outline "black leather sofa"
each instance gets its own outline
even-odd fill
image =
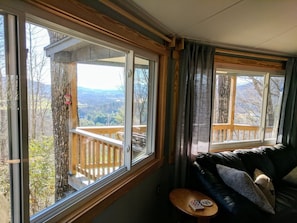
[[[269,147],[261,147],[248,150],[239,150],[215,153],[203,153],[198,155],[191,169],[190,178],[190,188],[203,192],[215,200],[219,208],[219,214],[210,222],[231,223],[288,223],[297,223],[297,184],[284,180],[284,177],[297,166],[297,150],[292,148],[281,145],[277,145]],[[268,213],[262,210],[252,202],[225,184],[219,175],[217,169],[216,164],[220,164],[247,172],[252,178],[255,168],[259,169],[272,179],[275,190],[275,214]]]

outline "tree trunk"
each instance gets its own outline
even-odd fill
[[[216,123],[228,123],[229,113],[229,106],[230,94],[231,80],[230,76],[224,75],[226,76],[221,75],[219,76],[218,77],[218,96],[219,94],[218,101],[218,114],[217,118]]]
[[[71,64],[66,61],[58,60],[59,56],[54,55],[51,59],[51,84],[52,100],[51,104],[52,108],[53,130],[54,139],[55,157],[55,197],[56,201],[66,196],[66,194],[71,188],[68,182],[69,152],[69,105],[65,104],[65,100],[64,96],[70,92],[70,83],[69,76],[72,68]],[[50,40],[51,45],[65,36],[53,32],[49,32]]]
[[[65,193],[69,191],[68,178],[69,154],[69,115],[69,107],[65,103],[64,95],[66,95],[69,91],[68,68],[67,64],[51,61],[52,98],[52,106],[53,128],[54,137],[55,157],[56,180],[55,182],[56,192],[55,196],[56,200],[58,200],[64,197]]]

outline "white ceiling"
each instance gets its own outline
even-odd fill
[[[226,47],[234,49],[243,49],[256,52],[261,52],[289,56],[297,56],[297,0],[130,0],[134,7],[135,13],[145,15],[144,18],[149,18],[151,23],[160,29],[167,35],[173,35],[199,41],[203,43],[213,44],[222,47]]]

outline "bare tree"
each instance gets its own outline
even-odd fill
[[[276,111],[274,110],[276,106],[274,106],[274,102],[273,98],[279,98],[282,91],[281,88],[283,82],[283,78],[274,77],[270,77],[270,86],[269,93],[267,101],[267,109],[266,114],[267,112],[267,117],[266,122],[267,120],[266,126],[273,126],[275,121],[275,113]],[[253,76],[249,76],[248,78],[252,84],[253,88],[255,89],[258,94],[259,97],[262,97],[263,91],[264,85],[263,87],[263,82],[259,80],[260,79]],[[255,100],[254,103],[261,103],[261,101],[257,100]]]
[[[48,71],[47,63],[47,59],[40,43],[45,37],[46,39],[45,33],[41,33],[43,29],[34,25],[27,23],[27,37],[26,35],[28,52],[27,57],[27,64],[28,86],[28,90],[29,110],[29,122],[30,128],[29,135],[31,139],[36,139],[40,135],[45,134],[45,125],[44,127],[45,119],[45,114],[49,112],[50,106],[50,98],[48,98],[48,94],[45,93],[45,86],[42,82],[44,81],[45,76]],[[46,128],[49,128],[48,124]]]
[[[135,106],[134,113],[134,117],[135,119],[135,115],[139,119],[137,124],[146,124],[147,119],[146,117],[147,113],[148,97],[149,75],[149,70],[145,68],[140,68],[142,69],[136,69],[134,76],[134,108]]]

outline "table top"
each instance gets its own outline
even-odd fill
[[[209,217],[207,218],[213,217],[217,214],[218,210],[218,206],[217,205],[212,199],[200,192],[182,188],[177,188],[179,189],[175,189],[170,192],[169,198],[173,205],[182,211],[192,216],[197,217]],[[194,199],[199,200],[203,199],[207,199],[213,201],[213,205],[209,207],[205,207],[204,209],[195,211],[191,209],[190,205],[189,207],[189,202]]]

